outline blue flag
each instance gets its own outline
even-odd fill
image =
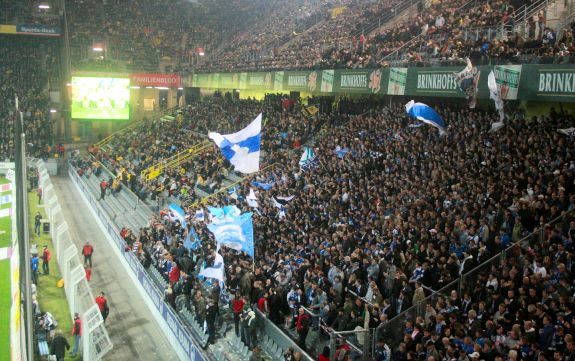
[[[263,190],[268,190],[272,188],[274,184],[275,183],[262,183],[255,181],[254,180],[251,184],[260,188],[265,189]]]
[[[171,214],[170,218],[178,220],[182,226],[183,227],[187,229],[187,223],[185,220],[185,214],[183,209],[179,206],[173,203],[168,207]]]
[[[195,230],[194,226],[192,225],[184,242],[184,246],[189,250],[197,250],[201,245],[201,241]]]
[[[423,103],[416,103],[412,100],[405,105],[407,113],[413,118],[417,119],[425,123],[433,126],[439,129],[440,135],[446,134],[446,128],[445,123],[441,117],[436,113],[434,109]]]
[[[226,218],[222,221],[216,222],[208,225],[208,229],[214,234],[216,241],[220,244],[236,250],[245,252],[253,258],[254,254],[253,228],[252,217],[252,213],[245,213],[238,216]]]

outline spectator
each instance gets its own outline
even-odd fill
[[[66,339],[62,334],[62,330],[56,330],[55,336],[51,343],[50,348],[50,354],[55,355],[57,361],[63,361],[65,356],[65,352],[70,349],[70,345]]]
[[[104,322],[104,324],[109,314],[109,309],[107,300],[105,297],[104,291],[103,293],[102,291],[100,295],[96,297],[95,301],[98,306]]]
[[[82,322],[78,313],[74,313],[74,318],[72,330],[72,334],[74,337],[74,344],[71,355],[72,357],[76,357],[78,353],[80,346],[80,341],[82,333]]]
[[[51,253],[46,244],[43,247],[42,262],[42,266],[43,274],[45,275],[49,275],[50,273],[50,269],[49,264],[51,260]]]
[[[93,247],[88,240],[83,247],[82,254],[84,257],[84,263],[85,265],[89,265],[90,268],[92,268],[92,256],[94,251]]]

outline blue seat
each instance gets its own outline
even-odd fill
[[[48,356],[49,354],[49,350],[48,343],[45,341],[39,341],[38,344],[39,352],[40,356]]]

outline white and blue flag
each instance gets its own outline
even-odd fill
[[[439,129],[440,136],[446,134],[446,128],[445,123],[441,117],[437,113],[434,109],[423,103],[415,103],[413,99],[405,105],[407,113],[413,118],[417,119],[425,123],[433,126]]]
[[[198,273],[200,277],[211,278],[217,279],[220,283],[224,283],[225,278],[224,275],[224,261],[222,256],[217,252],[216,253],[214,263],[211,267],[207,267]]]
[[[179,206],[173,203],[171,204],[170,204],[168,208],[169,208],[171,219],[174,219],[179,221],[183,228],[187,229],[187,223],[185,219],[185,214],[183,209]]]
[[[195,230],[194,226],[192,225],[185,240],[183,244],[187,249],[192,250],[197,250],[201,245],[201,241]]]
[[[253,258],[254,256],[253,228],[252,217],[252,213],[245,213],[238,216],[226,217],[222,220],[208,225],[208,229],[212,232],[218,244],[240,251],[245,252]]]
[[[209,206],[208,209],[210,213],[210,218],[212,223],[218,223],[230,221],[240,216],[241,210],[237,206],[233,205],[229,205],[222,208],[214,207]]]
[[[315,167],[317,164],[317,158],[312,148],[308,147],[305,147],[304,151],[299,161],[299,165],[302,170],[306,171],[310,169]]]
[[[213,140],[220,149],[225,158],[234,166],[236,171],[246,174],[254,173],[259,171],[260,146],[261,134],[261,128],[262,114],[260,113],[247,127],[235,133],[224,135],[214,132],[209,132],[208,137]]]
[[[196,222],[197,221],[203,221],[205,218],[204,210],[202,209],[198,209],[200,210],[196,210],[195,215]]]

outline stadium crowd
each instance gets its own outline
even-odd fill
[[[44,43],[29,39],[18,39],[8,36],[0,37],[0,95],[0,160],[14,159],[14,130],[16,114],[15,101],[17,95],[20,110],[24,116],[24,130],[26,134],[29,154],[36,157],[45,157],[54,152],[52,133],[52,124],[49,111],[48,79],[55,71],[56,59],[52,43]]]
[[[456,62],[467,57],[478,63],[564,63],[573,61],[573,23],[566,22],[560,30],[547,25],[545,9],[528,15],[528,24],[514,24],[519,15],[516,10],[529,2],[514,0],[471,1],[467,0],[445,0],[420,3],[414,2],[400,19],[393,19],[388,25],[371,32],[371,26],[398,9],[402,1],[378,2],[363,0],[301,0],[285,2],[248,1],[242,0],[210,2],[210,6],[200,3],[140,0],[128,3],[113,0],[95,2],[75,0],[67,4],[67,8],[73,63],[76,68],[98,69],[119,68],[124,64],[127,70],[156,72],[221,71],[328,68],[361,68],[396,65],[429,65]],[[92,52],[95,43],[104,44],[106,54]],[[96,21],[84,22],[86,13]]]
[[[251,259],[232,250],[220,249],[226,265],[227,289],[245,296],[247,304],[256,304],[275,323],[298,329],[298,306],[304,306],[313,312],[311,327],[317,327],[319,320],[338,331],[369,327],[380,330],[377,338],[393,339],[384,325],[391,319],[424,299],[431,290],[438,290],[532,232],[544,229],[544,240],[530,238],[493,267],[482,269],[466,287],[430,302],[424,317],[410,320],[405,327],[404,342],[395,350],[397,359],[419,359],[434,347],[444,358],[471,358],[476,350],[483,357],[505,355],[511,350],[554,356],[547,336],[523,339],[523,332],[551,332],[549,325],[567,327],[564,319],[570,312],[572,242],[575,230],[572,214],[551,227],[545,224],[575,207],[574,182],[575,163],[573,142],[555,130],[573,121],[572,116],[551,112],[549,116],[525,120],[520,111],[500,132],[488,133],[496,114],[447,105],[441,112],[449,125],[447,137],[439,137],[432,128],[411,128],[401,105],[383,106],[377,98],[356,103],[342,98],[332,112],[304,122],[298,107],[283,108],[281,98],[272,96],[252,109],[269,111],[263,137],[266,161],[277,164],[250,180],[273,184],[271,190],[258,189],[246,179],[231,197],[227,191],[207,200],[209,205],[235,204],[246,212],[251,208],[243,201],[252,187],[257,190],[259,209],[254,215],[256,252],[254,272]],[[192,293],[194,282],[187,279],[204,262],[213,262],[214,242],[203,221],[193,222],[202,242],[202,250],[187,255],[182,244],[186,231],[167,219],[165,210],[149,222],[151,227],[127,238],[149,264],[153,262],[173,285],[174,299],[181,294],[203,315],[202,302],[209,303],[203,294]],[[312,144],[318,157],[318,167],[305,173],[298,167],[302,144]],[[193,168],[203,169],[214,163],[214,157],[196,158]],[[191,200],[181,202],[192,221],[199,207]],[[280,210],[270,197],[296,196]],[[570,332],[554,326],[553,341]],[[281,130],[298,127],[284,142]],[[236,119],[233,106],[227,105],[228,119]],[[163,179],[165,188],[175,180],[169,176]],[[564,341],[565,349],[574,345],[570,337]],[[190,282],[190,288],[176,286],[178,282]],[[189,182],[194,184],[199,176],[190,174]],[[230,125],[226,129],[238,129],[242,122]],[[195,262],[181,260],[192,255]],[[195,118],[187,114],[183,121]],[[515,325],[519,320],[531,323]],[[211,301],[218,299],[216,290]]]

